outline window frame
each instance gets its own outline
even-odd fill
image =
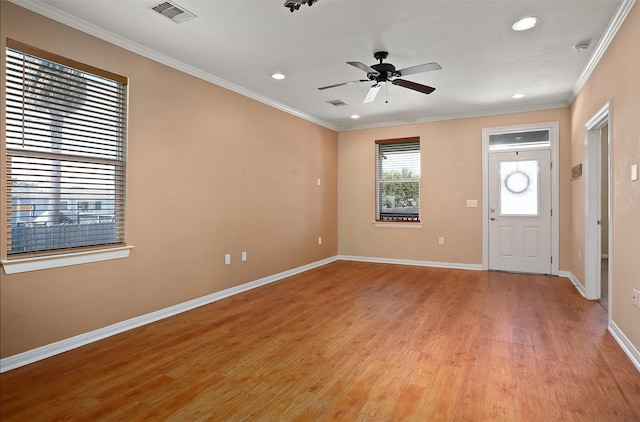
[[[119,103],[122,109],[118,122],[118,137],[114,147],[116,152],[112,160],[78,156],[71,153],[57,155],[53,152],[45,154],[61,158],[58,161],[72,160],[99,171],[97,165],[111,161],[114,173],[113,186],[113,203],[115,227],[115,242],[107,242],[101,240],[91,245],[65,247],[42,250],[35,250],[11,253],[12,226],[15,222],[13,214],[13,200],[7,200],[2,210],[3,217],[1,222],[3,235],[0,251],[0,261],[6,274],[16,273],[128,257],[133,246],[126,244],[126,188],[127,144],[128,92],[128,78],[45,51],[8,38],[5,46],[3,85],[2,89],[5,96],[5,101],[9,100],[7,93],[9,85],[8,52],[10,50],[79,71],[85,74],[91,74],[118,84],[121,97]],[[3,130],[6,135],[2,147],[2,157],[5,169],[2,176],[2,187],[6,198],[10,197],[12,189],[13,166],[8,163],[16,156],[25,157],[28,166],[35,166],[27,160],[36,160],[39,153],[28,149],[21,150],[10,143],[8,138],[9,110],[8,104],[3,104],[5,109]],[[60,200],[60,207],[66,201]],[[95,145],[85,140],[88,145]]]
[[[389,139],[375,140],[375,147],[375,214],[374,223],[376,227],[385,227],[422,228],[421,199],[422,169],[422,157],[420,136]],[[417,207],[418,211],[415,219],[399,218],[381,218],[381,195],[382,184],[389,181],[381,177],[382,163],[380,158],[382,145],[397,144],[410,144],[412,143],[417,144],[417,152],[418,156],[417,163],[420,166],[419,177],[408,179],[401,179],[396,183],[416,183],[418,196]]]

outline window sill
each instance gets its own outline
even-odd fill
[[[373,223],[376,228],[389,228],[418,229],[422,229],[423,224],[419,222],[414,223],[402,222],[386,222],[374,221]]]
[[[76,252],[64,254],[13,259],[0,261],[4,270],[7,275],[39,270],[55,268],[82,264],[123,258],[127,258],[133,246],[126,246],[104,249],[100,249]]]

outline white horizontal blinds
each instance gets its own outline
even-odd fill
[[[6,124],[7,176],[6,203],[8,207],[7,247],[8,255],[29,254],[56,250],[124,243],[126,106],[127,79],[8,40],[6,54]]]
[[[420,138],[410,138],[383,140],[376,140],[376,221],[409,221],[418,222],[420,218],[420,175],[421,169]]]

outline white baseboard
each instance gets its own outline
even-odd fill
[[[634,346],[631,342],[613,321],[610,320],[608,330],[630,359],[639,372],[640,370],[640,352]]]
[[[481,270],[481,265],[408,260],[351,256],[339,255],[315,262],[227,289],[143,315],[53,343],[15,355],[0,359],[0,373],[8,371],[100,340],[195,308],[220,300],[245,291],[271,283],[338,260],[344,260],[383,263],[426,266],[446,268]]]
[[[636,368],[640,371],[640,353],[634,346],[626,336],[614,322],[610,319],[609,323],[608,330],[620,346],[630,359]],[[585,299],[591,300],[585,294],[584,288],[575,276],[570,272],[560,271],[559,276],[568,277],[572,283]]]
[[[403,265],[422,266],[453,269],[476,270],[482,270],[482,264],[453,263],[433,261],[412,260],[387,258],[344,255],[338,255],[337,259],[342,260],[363,262],[393,264]]]
[[[325,259],[246,283],[156,311],[136,317],[82,334],[15,355],[0,359],[0,373],[8,371],[85,345],[171,316],[244,292],[327,264],[336,261],[338,257],[334,256]]]
[[[175,315],[282,279],[340,260],[407,265],[470,270],[482,270],[482,265],[411,260],[384,258],[338,255],[240,285],[143,315],[108,326],[15,355],[0,359],[0,373],[8,371],[88,344]],[[611,320],[609,330],[640,372],[640,354],[619,328]],[[572,273],[561,271],[559,276],[568,277],[584,297],[584,289]]]
[[[579,281],[573,274],[572,272],[566,271],[560,271],[559,274],[560,277],[564,277],[569,278],[570,281],[583,297],[590,300],[586,295],[586,293],[584,287]]]

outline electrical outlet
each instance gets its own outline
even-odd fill
[[[243,251],[241,254],[241,261],[243,262],[247,261],[247,252]]]
[[[231,254],[225,254],[225,265],[227,265],[231,264]]]
[[[444,237],[439,237],[438,240],[438,245],[442,246],[443,245],[445,244],[445,240]]]

